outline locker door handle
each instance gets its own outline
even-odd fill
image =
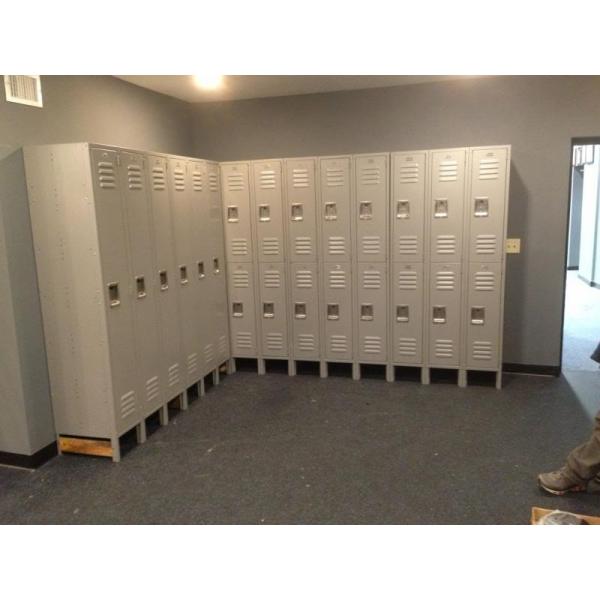
[[[242,318],[243,316],[243,303],[239,302],[233,302],[232,307],[232,316],[236,318]]]
[[[259,221],[263,222],[267,222],[270,221],[270,209],[269,205],[265,204],[261,204],[263,205],[259,205]]]
[[[217,276],[220,272],[219,259],[215,257],[214,259],[213,257],[213,273]]]
[[[298,302],[294,304],[294,315],[296,319],[306,319],[307,317],[306,303],[302,303]]]
[[[489,216],[489,197],[476,197],[474,203],[474,217],[485,217]]]
[[[476,325],[484,325],[485,321],[485,308],[480,306],[472,306],[471,309],[471,324]]]
[[[434,203],[434,218],[448,218],[448,199],[436,199]]]
[[[396,321],[399,322],[405,322],[403,323],[409,322],[409,306],[407,305],[398,305],[396,308]]]
[[[239,222],[239,216],[238,207],[234,205],[231,205],[227,207],[227,221],[232,223],[237,222]]]
[[[186,285],[188,282],[187,269],[186,265],[181,265],[179,266],[180,276],[180,281],[181,285]]]
[[[136,276],[135,278],[136,290],[136,294],[138,299],[142,299],[146,297],[147,296],[145,284],[145,280],[144,276]]]
[[[168,277],[167,272],[166,270],[163,270],[159,271],[159,277],[160,287],[161,291],[165,291],[168,290],[169,285],[168,284]]]
[[[340,316],[339,304],[327,304],[327,319],[330,320],[339,320]]]
[[[374,308],[372,304],[361,304],[360,319],[364,321],[372,321],[374,318]]]
[[[446,323],[446,306],[433,306],[433,323],[438,324],[442,324]]]
[[[263,303],[263,317],[266,318],[274,318],[274,303],[266,302],[268,303]]]
[[[112,308],[118,307],[121,303],[120,301],[119,282],[112,282],[108,284],[107,283],[109,302],[109,306]]]
[[[202,261],[198,261],[197,263],[198,277],[200,279],[204,279],[205,277],[205,273],[204,262]]]
[[[302,221],[303,219],[303,205],[300,203],[293,203],[291,206],[291,220],[294,221]]]
[[[410,202],[407,200],[398,200],[397,202],[396,219],[410,219]]]
[[[360,201],[359,208],[359,218],[363,220],[371,220],[373,215],[372,205],[372,201]]]
[[[329,202],[325,203],[325,214],[324,216],[325,220],[337,220],[337,206],[335,202]]]

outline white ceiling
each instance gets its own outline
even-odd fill
[[[414,84],[450,79],[464,78],[467,76],[416,76],[412,75],[388,76],[315,76],[293,75],[225,76],[222,87],[215,90],[201,90],[194,82],[192,76],[180,75],[137,75],[135,76],[117,76],[121,79],[142,87],[190,102],[208,102],[304,94]]]

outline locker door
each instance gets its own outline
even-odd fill
[[[329,361],[351,361],[353,357],[353,321],[352,276],[350,263],[342,263],[338,264],[326,263],[324,267],[323,284],[324,294],[324,305],[322,313],[324,322],[325,348],[325,358]]]
[[[137,376],[141,378],[140,383],[145,415],[152,413],[164,403],[164,382],[161,376],[159,353],[161,348],[157,292],[157,277],[152,230],[151,209],[145,174],[145,164],[143,155],[125,152],[121,152],[121,181],[128,231],[130,263],[133,277],[131,283],[134,293],[133,308],[136,345],[138,359]]]
[[[189,167],[191,178],[191,185],[190,192],[191,194],[192,212],[189,217],[193,220],[193,244],[196,260],[206,260],[211,254],[212,249],[210,223],[210,203],[208,187],[208,176],[206,163],[203,161],[189,161]]]
[[[315,159],[286,159],[287,212],[289,239],[288,255],[291,262],[315,262],[317,258],[316,192],[315,183]]]
[[[249,169],[248,164],[243,163],[221,164],[221,178],[223,194],[223,216],[227,262],[252,262],[252,246]]]
[[[469,212],[470,235],[469,260],[479,262],[500,262],[503,256],[506,182],[507,178],[508,158],[507,148],[491,148],[472,151],[471,184],[470,204],[468,208]]]
[[[229,318],[232,349],[232,356],[237,357],[257,357],[257,332],[255,302],[255,281],[252,263],[229,263],[228,270]]]
[[[131,282],[132,275],[128,261],[127,232],[118,174],[117,155],[115,151],[94,148],[90,150],[93,175],[94,199],[103,282],[103,295],[106,308],[114,410],[117,432],[122,433],[137,423],[142,415],[142,405],[136,371],[137,367],[133,319],[133,298]]]
[[[224,267],[224,233],[222,209],[221,192],[219,181],[219,165],[216,163],[207,163],[208,189],[208,201],[209,221],[210,225],[209,230],[210,255],[212,258],[217,257],[222,267]]]
[[[457,263],[431,265],[430,283],[429,320],[429,363],[433,366],[451,366],[455,367],[459,365],[461,315],[461,265]]]
[[[393,362],[397,364],[417,365],[422,363],[422,351],[423,293],[424,289],[423,280],[423,265],[419,263],[412,263],[408,264],[400,263],[393,266],[392,294],[393,302],[390,313],[392,321],[393,341]]]
[[[267,358],[288,358],[287,315],[285,281],[285,268],[284,263],[260,263],[260,300],[259,311],[261,322],[261,331],[262,339],[261,343],[262,355]]]
[[[423,261],[424,222],[425,200],[426,162],[427,155],[424,151],[419,153],[396,153],[392,155],[392,202],[391,211],[392,233],[392,257],[394,261]]]
[[[352,256],[351,219],[352,215],[351,206],[351,159],[343,157],[320,159],[320,220],[322,240],[321,249],[325,262],[349,262]]]
[[[357,261],[362,262],[370,262],[385,261],[387,256],[387,228],[388,198],[387,155],[373,155],[355,157],[356,204],[355,208],[357,240]]]
[[[385,362],[387,358],[387,282],[386,264],[374,263],[369,265],[358,264],[359,272],[358,296],[357,303],[358,333],[358,359],[363,362]]]
[[[181,343],[181,320],[179,306],[177,284],[177,266],[174,242],[173,221],[167,184],[167,162],[165,158],[156,156],[147,156],[148,180],[150,184],[150,198],[153,217],[152,221],[156,260],[154,288],[158,291],[158,303],[160,319],[162,376],[168,399],[172,398],[182,392],[185,386],[181,363],[182,352]]]
[[[465,178],[465,150],[449,150],[447,151],[437,151],[432,153],[430,219],[431,262],[457,262],[462,260],[464,188]]]
[[[256,224],[258,247],[258,261],[280,262],[284,260],[284,235],[282,185],[281,177],[282,173],[282,166],[280,161],[273,161],[257,162],[253,163],[254,201],[254,217]]]
[[[468,369],[499,369],[500,355],[500,322],[502,279],[502,270],[501,263],[472,263],[469,270],[469,289],[466,319],[467,329],[467,352],[466,363]]]
[[[292,321],[293,338],[292,345],[294,358],[298,360],[318,360],[320,352],[319,337],[318,274],[316,263],[301,264],[297,263],[291,266],[291,284],[292,288],[291,297],[290,317]]]
[[[215,345],[216,359],[216,367],[230,357],[229,342],[229,336],[227,310],[227,286],[225,274],[225,270],[221,268],[219,273],[212,272],[211,299],[212,308],[208,311],[212,318],[212,333]]]

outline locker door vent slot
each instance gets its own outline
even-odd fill
[[[378,236],[362,236],[362,252],[365,254],[379,254],[381,247],[381,238]]]
[[[474,217],[489,217],[489,197],[476,197],[474,203]]]
[[[403,184],[418,183],[419,179],[419,163],[412,163],[414,164],[399,166],[399,183]],[[413,160],[408,158],[405,160]]]
[[[344,335],[331,335],[329,341],[329,350],[334,353],[345,353],[348,351],[349,347],[348,337]]]
[[[293,203],[291,206],[291,220],[294,221],[302,221],[303,219],[303,205],[300,203]]]
[[[185,191],[185,171],[179,167],[174,170],[174,186],[176,191]]]
[[[159,166],[155,166],[152,170],[152,182],[154,191],[161,191],[165,190],[166,185],[165,176],[165,171],[163,167]]]
[[[280,271],[276,270],[266,270],[264,273],[264,288],[281,288],[281,275]]]
[[[374,308],[372,304],[361,304],[360,315],[360,319],[364,321],[372,321],[374,318]]]
[[[477,254],[494,254],[496,251],[497,237],[493,234],[480,234],[476,236],[475,248]]]
[[[237,239],[232,239],[231,244],[231,251],[234,256],[246,256],[248,253],[248,241],[244,238],[235,238]]]
[[[239,302],[233,302],[232,305],[232,316],[236,318],[242,318],[243,316],[243,303]]]
[[[136,276],[135,280],[136,286],[136,294],[138,299],[141,299],[146,297],[147,293],[146,294],[145,277],[143,276]]]
[[[409,305],[398,305],[396,308],[396,321],[399,322],[405,323],[409,322]]]
[[[205,271],[204,262],[202,261],[198,261],[197,264],[198,278],[200,279],[204,279],[205,277]]]
[[[296,302],[294,305],[294,315],[296,319],[306,319],[307,317],[306,303],[300,302]]]
[[[339,320],[340,316],[340,311],[339,304],[327,304],[327,319],[330,320]]]
[[[345,182],[344,179],[345,179],[344,170],[341,168],[326,168],[326,177],[327,187],[339,187],[343,186]]]
[[[329,274],[329,289],[346,289],[346,275],[345,271],[339,270],[332,270]]]
[[[274,170],[263,170],[260,175],[260,189],[276,189],[276,175]]]
[[[436,199],[434,203],[434,218],[448,218],[448,199]]]
[[[252,332],[237,332],[235,344],[238,349],[247,350],[252,350],[253,346]]]
[[[314,334],[299,334],[297,340],[298,338],[298,346],[299,350],[306,352],[313,352],[316,348],[316,342]]]
[[[452,271],[438,271],[436,274],[436,289],[442,291],[452,291],[455,289],[456,281],[456,274]]]
[[[440,339],[436,339],[435,344],[434,351],[436,358],[447,359],[452,359],[454,356],[454,344],[452,340]]]
[[[398,339],[397,352],[400,356],[417,356],[417,342],[416,338],[411,338],[401,337]]]
[[[211,192],[218,192],[219,189],[218,184],[218,178],[216,174],[217,173],[210,173],[209,176],[209,188]]]
[[[363,220],[370,220],[373,218],[372,201],[360,201],[359,208],[359,218]]]
[[[263,237],[263,255],[275,255],[279,254],[279,239],[276,237]]]
[[[297,270],[295,280],[297,288],[307,289],[311,289],[313,286],[313,278],[311,270]]]
[[[233,287],[238,288],[248,288],[250,280],[249,276],[249,272],[245,271],[238,271],[233,274]]]
[[[213,257],[213,272],[216,276],[217,275],[220,273],[220,267],[219,260],[216,256],[214,259]]]
[[[451,234],[447,234],[443,235],[438,235],[436,239],[436,254],[454,254],[457,249],[457,244],[456,237]]]
[[[446,323],[446,306],[433,306],[433,323],[438,324],[442,324]]]
[[[328,221],[332,221],[337,220],[337,204],[334,202],[326,202],[324,206],[325,210],[324,218]]]
[[[180,277],[180,281],[182,285],[188,284],[187,268],[188,267],[184,265],[180,265],[179,267]]]
[[[203,190],[203,177],[201,172],[194,171],[192,175],[193,183],[193,187],[194,191],[197,191],[202,192]]]
[[[97,164],[98,169],[97,171],[98,175],[98,179],[100,188],[107,189],[114,189],[116,186],[116,181],[113,163],[108,161],[102,161]]]
[[[475,291],[494,291],[495,285],[495,276],[493,272],[481,271],[475,273]]]
[[[398,200],[396,206],[396,219],[410,219],[410,202],[407,200]]]
[[[484,325],[485,321],[485,308],[480,306],[472,306],[471,309],[471,324],[476,325]]]
[[[140,165],[132,164],[127,166],[128,176],[128,186],[130,190],[142,190],[143,186],[142,170]]]
[[[328,253],[331,255],[338,255],[345,254],[346,250],[345,238],[341,236],[329,236],[328,241]]]
[[[458,162],[455,160],[446,160],[440,162],[439,169],[439,177],[438,175],[439,182],[450,182],[457,181],[458,177]]]
[[[499,160],[496,158],[489,159],[481,159],[479,163],[479,180],[491,180],[498,179],[499,175]]]
[[[406,235],[398,237],[398,253],[404,255],[412,255],[417,254],[418,246],[418,239],[416,235]]]
[[[259,221],[264,222],[268,222],[271,220],[270,217],[270,209],[269,205],[265,204],[261,204],[260,206],[259,204]]]
[[[474,341],[472,347],[472,359],[477,360],[490,361],[493,356],[492,343],[485,341]]]
[[[159,272],[159,279],[160,287],[161,291],[165,291],[168,290],[169,285],[168,284],[168,275],[166,270],[162,270],[160,271]]]
[[[308,255],[312,253],[312,238],[304,236],[299,236],[295,238],[295,246],[294,250],[296,255]]]
[[[263,303],[263,317],[266,318],[274,318],[274,303],[270,302],[265,302],[267,303]]]
[[[308,169],[302,168],[303,169],[297,168],[299,169],[293,169],[293,173],[292,178],[294,188],[309,188],[309,174]]]
[[[372,167],[370,168],[363,168],[361,172],[361,181],[362,185],[379,185],[381,178],[381,173],[379,167]]]
[[[230,174],[227,178],[227,187],[228,191],[243,191],[245,188],[244,178],[242,174]]]
[[[397,285],[398,289],[405,290],[417,290],[417,271],[402,271],[398,273]]]
[[[382,274],[378,271],[369,271],[364,273],[363,278],[363,289],[380,289],[382,282]]]
[[[231,223],[235,223],[239,222],[239,216],[238,207],[234,205],[231,205],[227,207],[227,221]]]
[[[121,303],[120,301],[119,282],[112,282],[107,285],[108,289],[109,305],[111,308],[118,307]]]

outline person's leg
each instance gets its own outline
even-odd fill
[[[596,415],[594,430],[589,440],[576,448],[570,453],[567,459],[567,466],[580,482],[586,482],[592,479],[600,473],[600,412]]]

